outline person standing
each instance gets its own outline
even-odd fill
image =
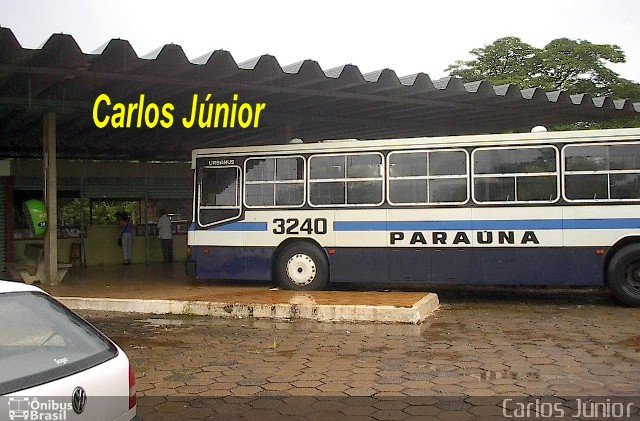
[[[122,231],[121,237],[122,249],[124,264],[127,265],[131,264],[132,258],[132,253],[133,239],[135,232],[135,226],[131,220],[130,216],[125,212],[121,212],[118,217],[119,225]]]
[[[172,228],[172,224],[170,219],[165,208],[160,210],[161,215],[157,222],[158,230],[158,238],[160,239],[162,250],[164,263],[173,263],[173,249]]]

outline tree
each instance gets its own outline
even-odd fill
[[[486,80],[495,85],[510,83],[518,85],[522,88],[540,87],[548,91],[563,90],[572,93],[586,93],[593,96],[612,95],[615,86],[623,81],[616,72],[606,67],[608,63],[620,63],[625,61],[625,54],[618,45],[604,44],[594,44],[587,41],[562,38],[553,40],[540,50],[514,37],[503,37],[484,47],[469,51],[476,58],[469,61],[458,61],[446,69],[452,76],[458,76],[467,81]]]
[[[612,86],[613,96],[620,98],[626,98],[633,102],[640,102],[640,84],[631,81],[623,78],[619,78],[618,82]]]
[[[521,41],[519,37],[503,37],[482,48],[475,48],[469,52],[477,58],[469,61],[457,61],[446,69],[451,75],[461,77],[465,82],[481,80],[486,80],[495,85],[513,83],[523,86],[528,86],[535,82],[541,70],[541,50]]]
[[[594,96],[612,95],[612,86],[616,84],[621,80],[618,74],[605,66],[609,63],[621,63],[625,61],[625,54],[618,45],[602,44],[595,44],[582,40],[573,40],[566,38],[554,39],[541,50],[542,65],[543,71],[539,78],[540,82],[539,86],[546,90],[563,90],[572,93],[584,93]]]
[[[640,84],[620,77],[618,73],[608,68],[608,63],[625,63],[625,54],[619,46],[610,44],[594,44],[588,41],[563,38],[553,40],[543,48],[539,49],[523,42],[518,37],[503,37],[488,45],[469,51],[475,58],[468,61],[457,61],[445,70],[452,76],[459,76],[466,82],[485,80],[494,85],[515,84],[522,88],[540,87],[546,91],[564,90],[570,94],[585,93],[595,97],[600,96],[613,96],[617,98],[626,98],[634,102],[640,101]],[[556,127],[553,129],[640,127],[640,117],[632,116],[609,122],[581,122]]]
[[[594,122],[583,122],[567,126],[568,131],[576,128],[595,129],[620,128],[631,127],[640,127],[640,116],[636,115],[634,116],[624,117],[612,121]],[[621,78],[620,77],[618,82],[612,86],[612,96],[619,98],[625,98],[632,102],[640,102],[640,84]]]

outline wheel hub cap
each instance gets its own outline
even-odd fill
[[[635,264],[631,269],[627,271],[627,281],[629,285],[630,286],[635,289],[640,289],[640,264]]]
[[[316,266],[314,261],[307,255],[300,253],[292,256],[288,261],[286,267],[288,278],[295,284],[301,286],[305,286],[311,283],[314,279],[316,275]]]

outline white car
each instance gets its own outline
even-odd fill
[[[134,374],[127,356],[119,347],[89,323],[65,307],[39,288],[19,283],[0,281],[0,420],[62,420],[123,421],[140,420],[136,415],[136,394]]]

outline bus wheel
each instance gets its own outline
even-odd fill
[[[317,247],[311,244],[304,242],[298,242],[289,245],[284,248],[278,256],[276,263],[276,271],[278,283],[285,289],[300,290],[320,290],[326,287],[328,279],[328,265],[327,260],[323,252]]]
[[[640,307],[640,244],[634,244],[622,248],[614,255],[609,264],[607,272],[609,287],[616,298],[628,306]]]

